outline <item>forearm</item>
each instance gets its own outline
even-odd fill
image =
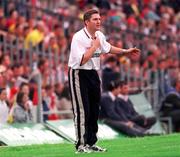
[[[80,66],[81,65],[82,65],[86,63],[93,55],[96,50],[97,49],[93,46],[85,52],[82,58]]]
[[[111,46],[110,53],[114,54],[123,55],[128,52],[127,49],[124,49],[113,46]]]

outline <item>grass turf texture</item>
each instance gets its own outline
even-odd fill
[[[64,144],[44,145],[20,146],[22,147],[0,147],[0,157],[75,157],[79,156],[88,157],[139,157],[180,157],[180,134],[174,134],[170,135],[158,136],[139,138],[122,138],[113,140],[99,141],[97,145],[102,146],[108,149],[108,152],[101,153],[79,154],[75,154],[75,152],[74,145],[68,143]]]

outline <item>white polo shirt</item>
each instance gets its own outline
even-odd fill
[[[100,39],[100,46],[93,55],[85,64],[81,65],[82,58],[84,54],[91,46],[92,41],[92,37],[88,32],[86,28],[85,27],[79,31],[75,33],[72,39],[70,54],[69,59],[68,66],[72,68],[73,69],[81,69],[92,70],[90,69],[99,70],[100,68],[100,54],[103,53],[107,53],[110,51],[111,47],[110,43],[107,42],[105,37],[103,33],[99,31],[96,31],[94,35]]]

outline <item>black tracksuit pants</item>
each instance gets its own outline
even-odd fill
[[[70,67],[68,74],[69,79],[69,83],[71,98],[73,109],[74,117],[74,121],[77,141],[76,142],[76,148],[77,150],[79,146],[83,146],[87,144],[91,146],[92,145],[96,143],[97,139],[97,138],[96,134],[98,130],[98,126],[97,122],[99,114],[99,104],[101,95],[100,86],[100,80],[98,74],[96,70],[87,70],[71,69]]]

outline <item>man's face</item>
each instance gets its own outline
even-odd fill
[[[29,95],[29,86],[25,85],[22,87],[22,92],[28,95]]]
[[[89,20],[85,21],[86,24],[88,28],[94,31],[96,31],[100,30],[101,22],[100,15],[98,14],[93,14]]]
[[[1,101],[5,101],[7,99],[7,95],[6,90],[3,90],[0,95],[0,99]]]
[[[116,87],[118,88],[114,89],[114,95],[116,96],[120,93],[121,89],[122,88]]]
[[[123,85],[121,88],[121,93],[124,95],[128,95],[129,91],[129,86],[127,85]]]

